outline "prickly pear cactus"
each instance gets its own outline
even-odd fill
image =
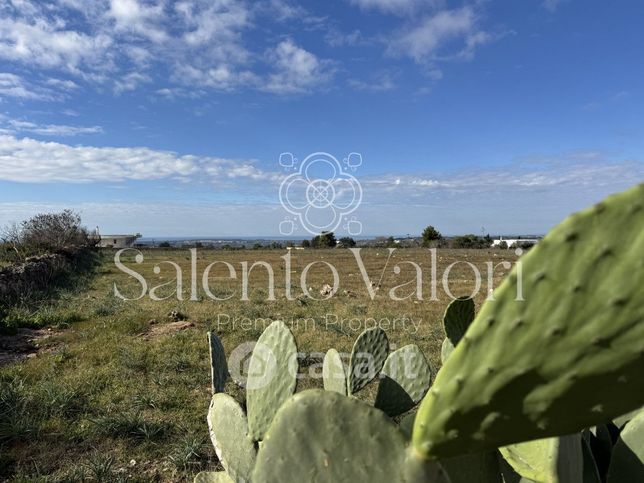
[[[499,449],[503,457],[518,474],[533,481],[541,483],[582,483],[584,465],[581,434],[577,433],[571,435],[531,441],[507,446]]]
[[[323,365],[323,377],[324,389],[328,391],[333,391],[347,396],[347,379],[345,366],[337,350],[333,349],[329,349],[324,358]]]
[[[283,322],[275,321],[263,332],[254,348],[249,365],[249,374],[247,382],[247,403],[248,419],[250,436],[257,441],[262,439],[279,407],[294,393],[296,388],[298,364],[296,343],[291,332]]]
[[[622,431],[613,449],[612,455],[608,472],[607,483],[636,482],[644,482],[644,412],[640,412],[635,419],[628,422]]]
[[[442,467],[452,483],[503,483],[498,456],[498,452],[493,451],[488,452],[468,454],[456,457],[444,459],[440,461]]]
[[[443,341],[441,349],[441,361],[443,365],[445,364],[448,358],[454,350],[454,346],[450,340],[451,339],[445,338]]]
[[[421,350],[414,344],[410,344],[399,349],[388,356],[383,367],[374,406],[382,410],[391,417],[397,416],[413,408],[425,395],[431,384],[432,371]]]
[[[583,475],[582,479],[583,483],[600,483],[602,482],[596,462],[590,446],[588,442],[582,438],[583,471]]]
[[[192,482],[197,483],[235,483],[226,472],[205,472],[205,471],[197,474]]]
[[[214,333],[209,331],[207,334],[209,349],[211,369],[211,381],[212,393],[224,392],[225,384],[229,375],[224,347],[218,336]]]
[[[640,412],[644,412],[644,408],[639,408],[629,412],[618,417],[613,419],[613,422],[617,428],[621,428],[626,425],[626,424],[637,416]]]
[[[443,319],[443,323],[445,334],[455,348],[458,343],[465,334],[475,317],[475,305],[473,300],[468,297],[460,297],[451,301],[446,310]]]
[[[443,342],[441,350],[441,361],[444,365],[447,359],[463,336],[474,319],[475,315],[475,306],[473,300],[468,297],[460,297],[451,301],[446,310],[443,319],[443,325],[446,336]]]
[[[260,448],[253,476],[253,483],[296,483],[307,481],[320,483],[355,482],[389,483],[402,481],[402,474],[406,455],[404,437],[391,420],[382,412],[362,402],[330,391],[306,390],[295,395],[280,408]]]
[[[515,269],[494,294],[495,300],[487,302],[441,370],[419,409],[414,428],[413,442],[416,452],[428,458],[444,457],[484,450],[517,442],[575,432],[644,405],[644,393],[641,389],[641,369],[644,365],[644,193],[644,184],[624,192],[610,197],[593,207],[570,217],[554,229],[521,259],[521,273]]]
[[[207,418],[211,439],[218,457],[232,481],[239,483],[249,483],[256,456],[256,449],[254,443],[248,436],[248,427],[246,415],[238,403],[229,395],[222,393],[216,393],[212,398]],[[223,475],[216,478],[224,478]],[[218,481],[226,481],[224,479]]]
[[[350,358],[348,380],[348,393],[351,395],[356,393],[365,386],[380,373],[387,357],[389,349],[389,343],[385,331],[378,327],[364,330],[355,341]]]

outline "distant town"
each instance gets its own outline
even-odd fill
[[[145,237],[137,233],[136,235],[101,235],[101,246],[105,248],[126,248],[130,247],[145,248],[192,248],[190,247],[229,250],[256,249],[309,248],[309,239],[290,237],[236,237],[226,238],[204,237]],[[456,241],[456,247],[469,248],[468,243],[472,244],[472,248],[481,248],[481,245],[489,247],[508,248],[528,246],[536,244],[543,236],[531,234],[517,235],[491,235],[487,234],[482,236],[472,235],[442,237],[438,247],[453,247]],[[336,245],[347,247],[391,247],[410,248],[423,246],[423,236],[405,236],[367,236],[345,237],[336,240]]]

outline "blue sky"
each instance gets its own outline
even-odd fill
[[[355,151],[364,161],[354,174],[363,188],[362,202],[354,214],[363,224],[363,235],[418,233],[429,223],[446,233],[543,233],[571,212],[644,179],[644,65],[643,3],[639,1],[557,0],[487,0],[456,2],[437,0],[330,0],[325,2],[201,0],[182,1],[106,0],[0,0],[0,226],[39,212],[75,208],[88,226],[100,226],[102,232],[140,232],[147,236],[224,236],[279,235],[279,225],[286,213],[278,199],[280,184],[287,174],[278,162],[281,152],[292,152],[300,161],[312,152],[325,151],[340,159]]]

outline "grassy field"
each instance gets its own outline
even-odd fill
[[[301,352],[322,353],[332,346],[347,353],[362,328],[380,323],[387,332],[392,344],[398,347],[411,342],[418,344],[436,370],[440,365],[439,354],[443,335],[440,320],[449,300],[440,280],[445,268],[456,261],[449,276],[449,288],[455,296],[472,293],[475,287],[474,272],[465,262],[473,263],[482,272],[483,284],[475,299],[478,307],[488,294],[486,262],[516,261],[514,252],[503,250],[437,250],[438,300],[432,300],[429,283],[432,261],[429,250],[409,249],[396,251],[388,261],[387,249],[362,250],[363,262],[375,295],[372,299],[354,256],[347,250],[293,250],[290,270],[285,267],[282,250],[198,251],[197,279],[200,286],[204,269],[214,261],[226,261],[236,269],[237,279],[230,279],[227,267],[219,262],[212,269],[209,280],[211,295],[229,300],[211,300],[201,286],[191,301],[191,253],[187,250],[143,251],[144,261],[138,265],[130,253],[124,264],[144,276],[150,287],[170,283],[154,292],[157,296],[170,295],[167,300],[153,301],[147,295],[139,300],[124,301],[114,296],[114,286],[130,299],[142,294],[139,282],[116,267],[111,252],[106,252],[96,275],[85,284],[35,308],[14,310],[11,315],[28,325],[47,326],[36,356],[0,367],[0,479],[12,481],[189,481],[197,471],[219,465],[209,440],[205,416],[210,397],[208,352],[205,333],[214,329],[222,339],[227,353],[243,342],[256,340],[270,320],[283,320],[291,326]],[[333,284],[332,273],[321,262],[327,262],[338,268],[339,291],[330,300],[314,300],[304,294],[299,280],[303,269],[313,261],[306,283],[317,299],[324,284]],[[254,267],[248,278],[248,301],[242,301],[242,264],[265,260],[273,269],[275,280],[275,300],[269,300],[266,268]],[[401,298],[415,290],[415,267],[404,261],[417,263],[423,270],[423,301],[413,297],[397,301],[388,296],[391,288],[412,281],[394,293]],[[172,261],[183,270],[183,302],[172,296],[176,269],[168,263],[161,264],[159,274],[153,268],[162,261]],[[175,309],[194,325],[174,331],[168,314]],[[508,271],[499,265],[493,273],[493,286],[497,286]],[[301,379],[297,390],[322,384],[320,380]],[[292,276],[292,301],[286,297],[285,278]],[[242,400],[244,393],[229,381],[228,391]],[[373,386],[363,397],[373,397]]]

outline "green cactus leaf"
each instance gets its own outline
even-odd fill
[[[212,398],[207,418],[211,439],[218,457],[231,479],[239,483],[245,483],[249,481],[256,457],[256,449],[254,443],[248,436],[248,425],[246,416],[243,410],[236,400],[224,393],[216,393]]]
[[[521,259],[521,273],[516,268],[494,293],[495,300],[487,301],[465,335],[437,375],[433,385],[420,406],[413,433],[413,443],[417,452],[431,458],[455,456],[467,452],[481,451],[518,442],[576,432],[644,405],[644,393],[641,389],[641,369],[644,365],[644,245],[644,184],[610,197],[594,207],[572,216],[555,228]]]
[[[445,338],[443,341],[441,349],[441,361],[443,365],[445,364],[448,358],[454,350],[454,346],[450,340],[451,339]]]
[[[626,425],[626,424],[637,416],[640,412],[644,412],[644,408],[639,408],[629,412],[618,417],[613,419],[613,422],[617,428],[621,428]]]
[[[414,344],[410,344],[399,349],[388,356],[383,367],[374,406],[382,410],[391,417],[397,416],[413,408],[425,395],[431,384],[432,371],[421,350]]]
[[[399,428],[405,437],[406,441],[410,441],[412,436],[413,426],[416,415],[416,410],[407,414],[401,419],[399,424]]]
[[[201,472],[196,475],[192,483],[234,483],[234,482],[227,473],[222,471],[223,472]]]
[[[582,445],[583,467],[583,477],[582,479],[583,483],[601,483],[601,479],[597,465],[593,454],[589,444],[586,440],[582,438]]]
[[[212,393],[224,392],[225,385],[229,375],[224,347],[218,336],[214,333],[209,331],[207,335],[209,347],[211,370],[211,383]]]
[[[644,481],[644,412],[640,412],[635,418],[626,424],[619,437],[614,447],[608,471],[607,483],[638,482]]]
[[[475,317],[475,305],[473,300],[466,296],[452,300],[446,310],[443,319],[443,325],[445,333],[447,337],[455,348],[464,335]]]
[[[505,483],[535,483],[534,481],[528,478],[523,477],[516,472],[499,453],[498,458],[499,465],[502,481]]]
[[[521,476],[540,483],[583,483],[583,460],[582,439],[580,433],[554,438],[548,438],[510,445],[499,449],[503,457],[517,473]]]
[[[441,459],[440,463],[452,483],[470,483],[474,482],[481,483],[502,483],[501,471],[499,465],[498,452],[494,451],[469,454],[451,458]]]
[[[260,448],[252,479],[253,483],[272,482],[276,483],[325,482],[335,483],[343,481],[352,482],[390,483],[400,481],[406,453],[404,437],[392,421],[382,412],[353,398],[348,398],[332,391],[306,390],[295,395],[280,408]]]
[[[353,395],[363,388],[380,373],[388,355],[389,347],[389,343],[385,331],[378,327],[364,330],[355,341],[350,358],[348,380],[348,394]]]
[[[405,483],[452,483],[445,471],[439,462],[418,457],[413,448],[409,448],[407,452],[407,456],[404,463],[402,482]]]
[[[324,358],[323,365],[323,377],[324,389],[328,391],[333,391],[346,396],[347,394],[347,384],[346,369],[344,363],[341,358],[339,353],[334,349],[329,349]]]
[[[286,325],[280,321],[275,321],[263,332],[254,348],[249,364],[249,373],[246,386],[247,392],[247,406],[250,435],[256,441],[262,439],[279,407],[294,393],[296,388],[298,364],[297,359],[297,348],[293,335]]]
[[[597,468],[604,481],[607,473],[614,444],[619,436],[619,431],[617,427],[609,423],[610,424],[601,424],[583,431],[582,434],[588,443],[593,455]]]

